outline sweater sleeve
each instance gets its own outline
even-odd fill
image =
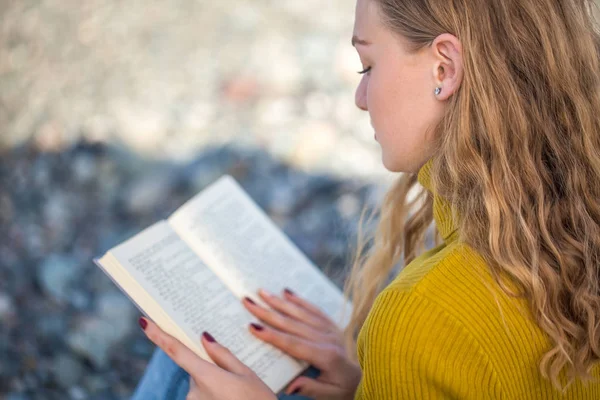
[[[486,355],[470,332],[441,307],[434,302],[413,291],[406,291],[388,288],[378,296],[359,336],[359,358],[363,374],[355,399],[360,400],[431,399],[501,399],[500,385]]]

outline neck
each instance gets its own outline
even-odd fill
[[[421,185],[433,195],[433,213],[437,228],[444,241],[448,243],[457,239],[458,234],[457,227],[450,203],[436,193],[433,180],[432,181],[431,171],[433,163],[433,159],[429,159],[418,171],[418,180]]]

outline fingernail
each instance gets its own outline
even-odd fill
[[[296,294],[288,288],[285,288],[284,291],[287,294],[293,296]]]
[[[267,297],[271,297],[271,293],[270,293],[267,291],[263,289],[260,290],[263,295]]]
[[[298,388],[294,389],[291,393],[292,395],[296,394],[300,392],[300,388]]]
[[[147,322],[145,318],[141,317],[140,317],[138,321],[139,326],[144,330],[147,328]]]
[[[203,336],[208,342],[212,343],[216,342],[216,341],[212,335],[211,335],[207,332],[203,332]]]
[[[247,297],[243,298],[248,302],[253,305],[257,305],[256,304],[251,298]]]
[[[260,325],[255,323],[251,323],[252,328],[253,328],[258,331],[262,331],[264,328],[264,327]]]

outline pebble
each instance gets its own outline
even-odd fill
[[[129,334],[133,326],[125,323],[114,325],[105,319],[93,316],[89,316],[81,319],[72,331],[68,333],[67,342],[73,352],[87,358],[93,363],[95,367],[101,369],[107,367],[111,351],[116,344]]]
[[[69,388],[69,392],[70,398],[73,400],[83,400],[87,398],[86,391],[82,388],[77,386]]]
[[[76,261],[64,255],[51,254],[48,258],[41,263],[38,273],[38,278],[43,290],[54,300],[60,303],[65,303],[68,299],[68,291],[75,279],[75,275],[78,270]]]
[[[30,400],[30,397],[20,393],[9,393],[6,398],[6,400]]]
[[[68,388],[79,382],[83,375],[84,371],[82,364],[76,359],[70,355],[63,353],[58,356],[53,365],[53,371],[59,384],[60,384],[64,387]]]
[[[8,319],[14,317],[15,310],[13,302],[11,298],[5,293],[0,293],[0,321],[4,321],[6,323]]]

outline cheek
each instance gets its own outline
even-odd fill
[[[412,131],[414,127],[419,125],[420,116],[426,112],[425,105],[422,99],[421,93],[420,82],[407,76],[397,76],[400,74],[382,74],[377,76],[373,76],[369,83],[367,96],[369,101],[369,109],[374,127],[378,134],[390,139],[398,136],[402,137]]]
[[[425,142],[425,132],[427,127],[431,122],[435,108],[433,90],[429,93],[427,86],[428,82],[421,72],[413,73],[407,71],[403,74],[390,74],[386,76],[373,76],[368,87],[369,110],[374,128],[379,142],[382,148],[384,165],[390,170],[403,171],[410,170],[412,164],[420,162],[419,158],[427,146]]]

